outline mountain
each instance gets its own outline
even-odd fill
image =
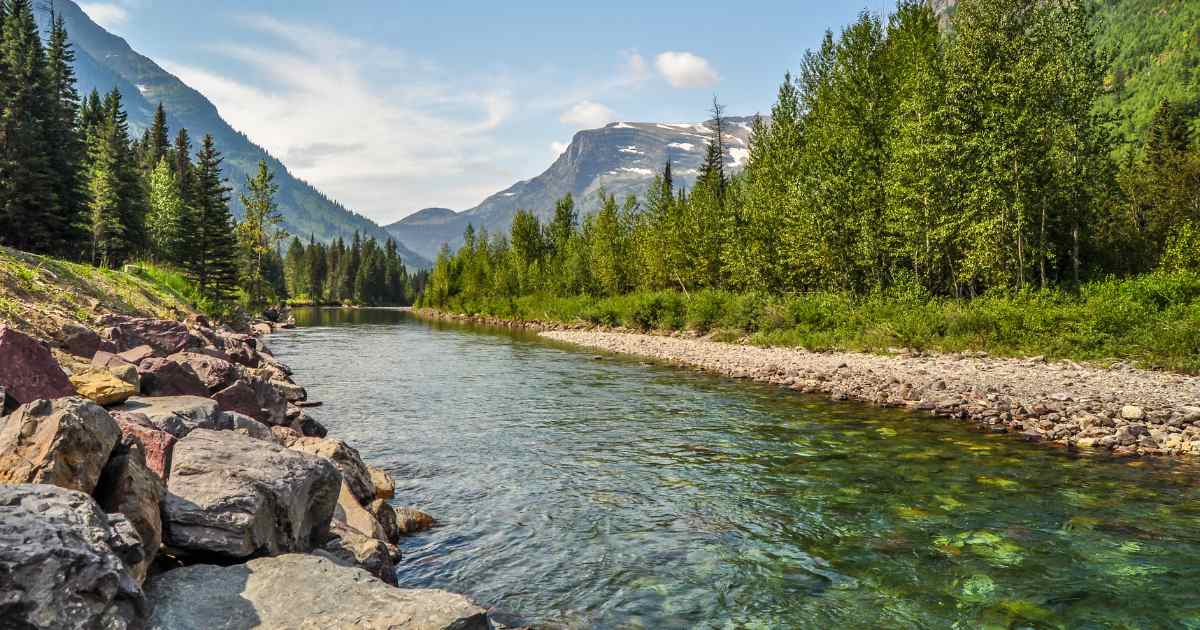
[[[467,224],[494,233],[508,231],[513,217],[519,209],[529,210],[544,221],[552,217],[555,201],[569,193],[574,196],[581,214],[593,213],[600,208],[600,191],[622,198],[629,194],[642,195],[653,178],[670,159],[676,184],[690,188],[694,183],[704,157],[710,122],[678,124],[621,122],[577,133],[569,146],[547,171],[532,179],[520,182],[489,197],[476,207],[458,213],[442,208],[427,208],[386,227],[390,233],[422,256],[433,259],[444,242],[455,248],[460,245]],[[727,166],[733,171],[741,170],[749,159],[749,140],[752,118],[726,118],[725,157]]]
[[[238,200],[248,173],[252,173],[260,160],[266,159],[280,187],[277,198],[287,231],[303,238],[313,235],[319,240],[328,241],[338,236],[349,240],[357,230],[364,236],[384,240],[390,235],[369,219],[348,210],[307,183],[293,176],[281,162],[222,119],[216,107],[203,95],[160,67],[151,59],[134,51],[125,40],[108,32],[91,20],[77,4],[70,0],[57,0],[53,6],[63,17],[77,57],[76,68],[81,95],[96,89],[103,94],[116,87],[122,95],[132,131],[138,134],[151,124],[156,106],[160,101],[164,105],[172,131],[186,127],[196,145],[205,134],[213,134],[217,148],[225,155],[224,171],[233,189],[233,213],[239,217],[245,212]],[[429,261],[401,245],[400,251],[408,267],[429,267]],[[44,29],[48,20],[49,3],[38,2],[39,19]]]

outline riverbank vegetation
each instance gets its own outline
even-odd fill
[[[898,346],[1089,358],[1123,357],[1173,369],[1200,372],[1200,150],[1194,137],[1200,102],[1158,102],[1145,132],[1128,144],[1118,132],[1127,115],[1103,106],[1111,60],[1097,42],[1101,24],[1088,2],[961,1],[947,31],[925,2],[902,2],[886,24],[869,13],[807,54],[797,77],[786,77],[768,121],[755,122],[746,171],[728,176],[722,110],[714,107],[707,158],[691,191],[675,187],[669,163],[642,200],[606,197],[599,213],[579,219],[571,197],[561,200],[545,226],[532,212],[518,212],[509,235],[476,234],[470,227],[458,253],[441,252],[422,299],[423,305],[509,317],[587,321],[649,329],[725,329],[767,343],[877,350]]]
[[[238,306],[254,310],[308,290],[304,282],[288,287],[281,248],[285,238],[275,197],[279,187],[263,161],[238,200],[246,212],[239,222],[230,211],[231,191],[222,173],[222,157],[212,136],[204,136],[197,151],[186,129],[179,129],[172,142],[166,113],[160,103],[151,126],[137,139],[130,130],[119,89],[102,96],[95,91],[83,98],[77,92],[73,66],[75,57],[62,18],[52,14],[47,40],[43,42],[30,0],[0,1],[0,187],[0,245],[113,270],[132,263],[170,284],[209,314],[226,314]],[[336,279],[348,278],[349,290],[330,290],[337,301],[376,304],[409,304],[408,272],[399,261],[395,244],[360,243],[357,236],[345,263],[329,266]],[[347,250],[339,241],[330,250]]]

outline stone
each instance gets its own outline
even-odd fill
[[[272,432],[271,428],[243,414],[226,411],[221,413],[221,419],[217,428],[224,430],[238,431],[256,439],[265,440],[276,442],[276,438]]]
[[[268,323],[262,322],[254,323],[251,328],[252,332],[256,335],[268,335],[272,334],[273,330],[272,326]]]
[[[214,394],[212,399],[217,400],[223,410],[239,412],[269,425],[280,425],[286,422],[286,401],[279,392],[266,381],[257,377],[251,377],[234,382],[228,387]]]
[[[175,445],[163,511],[165,544],[190,556],[232,559],[310,550],[324,541],[341,485],[337,469],[327,460],[284,448],[271,442],[251,438],[234,432],[196,429]]]
[[[98,334],[92,330],[75,322],[65,322],[60,331],[59,338],[63,348],[75,356],[90,359],[100,348],[101,340]]]
[[[393,552],[385,541],[370,537],[335,520],[330,529],[331,537],[317,553],[345,566],[358,567],[389,584],[395,585],[397,580],[393,558]]]
[[[167,397],[134,397],[127,400],[124,405],[114,409],[114,412],[127,412],[140,414],[146,417],[153,426],[178,438],[182,438],[196,428],[219,429],[222,421],[221,412],[216,401],[206,398],[194,396],[169,396]]]
[[[172,360],[164,358],[148,358],[138,364],[138,370],[141,381],[141,391],[148,396],[192,396],[205,397],[209,395],[209,390],[191,368]]]
[[[21,407],[6,418],[0,433],[0,483],[17,484],[49,484],[89,493],[95,489],[102,470],[121,434],[117,424],[103,408],[88,400],[72,397],[53,401],[39,400]]]
[[[0,486],[0,626],[7,628],[135,629],[142,627],[144,604],[142,593],[115,547],[125,550],[127,543],[91,497],[84,493],[48,485]]]
[[[484,609],[463,596],[438,590],[400,589],[390,586],[361,569],[343,566],[327,558],[313,555],[290,554],[269,558],[260,558],[235,566],[196,565],[173,570],[152,577],[146,586],[146,597],[153,610],[147,626],[151,630],[204,630],[254,628],[294,628],[298,629],[355,628],[361,630],[490,630],[492,626]]]
[[[137,386],[119,378],[111,372],[92,368],[86,371],[72,375],[69,379],[79,395],[89,399],[102,406],[108,406],[121,403],[133,396],[139,394]]]
[[[99,324],[106,327],[107,334],[123,351],[142,345],[149,345],[156,355],[165,357],[186,350],[192,342],[192,338],[186,326],[181,322],[148,318],[141,318],[118,315],[106,315],[99,320]],[[134,363],[140,363],[140,361],[130,361]]]
[[[1120,414],[1122,419],[1133,421],[1140,421],[1146,417],[1145,411],[1141,407],[1128,405],[1122,407]]]
[[[377,540],[386,541],[388,534],[370,511],[357,501],[343,480],[332,519]]]
[[[371,466],[367,466],[368,471],[374,490],[374,497],[380,499],[392,499],[395,495],[395,491],[396,483],[393,477],[387,472],[381,469]]]
[[[0,325],[0,387],[4,387],[8,397],[20,404],[25,404],[41,399],[54,399],[73,395],[75,391],[66,374],[55,360],[49,348],[37,340],[4,325]]]
[[[148,345],[141,345],[119,353],[115,356],[133,365],[138,365],[143,361],[147,359],[154,358],[155,354],[154,349]]]
[[[276,379],[269,381],[283,396],[287,402],[292,403],[307,401],[307,393],[305,388],[285,380]]]
[[[432,528],[437,524],[435,519],[428,514],[412,507],[402,507],[395,509],[397,520],[398,529],[401,535],[410,535],[422,532]]]
[[[278,426],[273,426],[270,429],[277,443],[285,447],[289,447],[297,440],[303,437],[300,433],[288,427]]]
[[[328,459],[337,467],[344,481],[360,505],[369,504],[376,496],[370,473],[357,450],[340,439],[305,437],[293,442],[288,448]]]
[[[162,538],[162,523],[160,505],[165,489],[163,481],[158,474],[148,468],[143,451],[137,447],[120,445],[105,466],[94,494],[96,501],[105,512],[124,514],[136,531],[143,554],[143,560],[129,567],[131,575],[140,584],[144,581],[151,563],[157,554]]]
[[[134,575],[135,567],[147,566],[154,558],[147,558],[138,531],[128,517],[121,513],[107,513],[106,519],[111,528],[113,533],[109,540],[110,545],[129,573],[140,586],[140,581]]]
[[[297,431],[306,437],[323,438],[327,437],[328,431],[324,425],[308,414],[301,413],[292,421],[291,426]]]
[[[198,377],[200,381],[211,394],[226,388],[245,376],[243,368],[225,359],[198,352],[188,352],[172,355],[168,358],[186,367]]]
[[[385,541],[394,544],[398,543],[400,535],[399,525],[395,510],[386,500],[377,498],[364,507],[375,519],[379,524]]]
[[[165,483],[169,474],[172,454],[177,438],[170,434],[157,428],[142,414],[123,412],[112,413],[122,432],[121,443],[127,446],[136,446],[141,450],[146,466]]]

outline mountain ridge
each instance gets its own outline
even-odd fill
[[[150,125],[157,104],[162,101],[172,133],[185,126],[196,144],[206,132],[213,135],[217,147],[225,156],[224,173],[234,190],[231,207],[236,217],[244,213],[237,195],[244,189],[246,175],[253,172],[259,160],[266,160],[281,188],[277,197],[286,230],[305,240],[311,235],[322,241],[329,241],[337,237],[349,240],[355,231],[381,241],[390,237],[387,231],[365,216],[352,212],[289,171],[286,165],[222,118],[217,107],[202,94],[146,56],[133,49],[125,39],[109,32],[97,24],[73,0],[56,0],[54,10],[63,17],[76,57],[77,87],[83,96],[95,88],[103,94],[116,87],[121,93],[132,131],[139,133]],[[404,262],[411,267],[429,267],[429,261],[398,242]],[[46,29],[50,7],[39,4],[37,11],[40,25]]]

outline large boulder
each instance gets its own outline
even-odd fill
[[[395,509],[385,499],[376,499],[364,507],[374,518],[380,525],[383,535],[383,539],[392,544],[397,544],[401,535],[397,515]]]
[[[4,387],[8,397],[20,404],[29,403],[39,399],[54,399],[73,395],[75,391],[66,374],[55,360],[50,349],[35,339],[6,326],[0,324],[0,387]]]
[[[207,397],[210,392],[198,376],[190,367],[167,358],[152,358],[145,359],[138,364],[138,370],[141,382],[141,391],[148,396],[190,396]]]
[[[186,367],[197,376],[200,381],[210,393],[215,393],[231,385],[236,381],[244,377],[244,370],[239,366],[225,359],[200,352],[187,352],[172,355],[168,358]]]
[[[290,554],[277,557],[256,559],[244,564],[227,567],[199,565],[176,569],[153,577],[147,584],[147,597],[153,609],[148,627],[153,630],[229,630],[255,627],[311,629],[326,628],[353,628],[364,630],[491,630],[492,626],[484,609],[463,596],[442,591],[398,589],[390,586],[359,569],[343,566],[326,558],[312,555]]]
[[[221,415],[221,419],[218,428],[222,430],[238,431],[256,439],[277,442],[271,428],[243,414],[235,412],[224,411]]]
[[[96,500],[105,512],[123,514],[135,529],[142,552],[142,561],[129,566],[130,573],[140,584],[145,578],[150,565],[157,553],[162,539],[162,525],[160,505],[165,489],[162,479],[147,467],[143,451],[133,445],[122,444],[116,450],[105,467],[94,494]]]
[[[269,381],[284,397],[286,401],[292,403],[306,401],[308,396],[305,388],[301,386],[284,379],[274,379]]]
[[[287,402],[279,391],[272,386],[269,381],[258,377],[251,376],[235,381],[232,385],[213,394],[213,398],[219,403],[222,409],[239,412],[269,425],[280,425],[286,423],[286,408]]]
[[[290,426],[302,435],[307,437],[324,438],[328,436],[328,430],[324,425],[311,416],[302,412],[292,419],[289,426]]]
[[[121,444],[138,448],[142,453],[147,467],[165,482],[168,476],[173,448],[177,440],[174,436],[155,427],[146,416],[137,413],[125,412],[114,412],[113,417],[117,422],[122,434]]]
[[[62,327],[59,334],[59,340],[63,348],[72,355],[86,359],[90,359],[101,348],[101,340],[98,334],[89,328],[74,322],[67,322]]]
[[[369,504],[375,497],[375,490],[369,470],[356,449],[339,439],[306,437],[293,441],[288,447],[292,449],[331,460],[341,473],[343,480],[359,503],[363,505]]]
[[[373,485],[375,498],[387,500],[393,498],[395,494],[396,483],[393,477],[387,472],[381,469],[371,466],[367,466],[371,481]]]
[[[110,371],[92,368],[85,371],[73,374],[68,378],[80,396],[87,398],[103,406],[108,406],[120,403],[137,394],[139,386],[121,379]]]
[[[138,318],[119,315],[106,315],[99,320],[99,325],[106,327],[103,334],[112,341],[123,351],[143,345],[151,346],[157,356],[168,356],[185,350],[192,344],[192,337],[185,325],[181,322],[148,318]]]
[[[120,378],[136,386],[140,386],[140,377],[138,374],[136,365],[110,352],[104,350],[100,350],[92,357],[91,362],[92,367],[98,369],[106,370]]]
[[[330,539],[316,552],[345,566],[358,567],[389,584],[395,585],[397,581],[393,557],[398,558],[399,552],[385,542],[366,535],[343,524],[335,521],[330,528]]]
[[[91,401],[72,397],[53,401],[39,400],[21,407],[6,418],[0,432],[0,483],[17,484],[50,484],[91,494],[95,488],[103,468],[121,435],[118,425],[105,410]]]
[[[254,439],[236,432],[196,429],[175,445],[166,498],[163,503],[164,542],[171,547],[197,557],[214,556],[233,559],[310,550],[324,540],[341,485],[338,471],[329,461],[287,449],[271,442]]]
[[[93,499],[86,494],[49,485],[0,486],[0,628],[123,629],[142,628],[144,601],[137,583],[130,575],[121,556],[122,548],[128,544],[125,536],[118,532]]]
[[[194,396],[173,396],[169,397],[134,397],[127,400],[124,405],[113,410],[119,412],[141,414],[155,427],[178,438],[184,437],[193,430],[198,428],[213,429],[220,429],[223,421],[222,414],[216,401],[206,398]]]

